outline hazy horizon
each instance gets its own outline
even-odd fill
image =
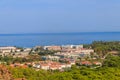
[[[74,33],[120,33],[120,31],[90,31],[92,32],[89,31],[87,32],[22,32],[18,33],[20,32],[14,33],[0,33],[1,34],[61,34],[64,33],[62,34],[67,33],[65,34]]]

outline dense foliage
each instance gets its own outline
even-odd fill
[[[102,58],[104,56],[111,51],[118,51],[119,54],[120,52],[120,41],[109,41],[111,42],[105,41],[94,41],[92,44],[84,45],[85,48],[90,48],[94,49],[97,54],[99,54]]]
[[[15,62],[22,63],[27,62],[40,61],[41,59],[42,58],[38,55],[33,55],[35,54],[31,55],[33,54],[30,55],[26,57],[21,58],[19,57],[14,58],[11,56],[3,56],[5,57],[0,56],[0,62],[5,62],[9,65],[11,63],[17,63]]]
[[[10,68],[10,70],[15,78],[26,78],[28,80],[120,80],[120,57],[116,56],[109,55],[105,60],[103,63],[103,66],[99,68],[92,69],[85,67],[83,67],[73,66],[71,70],[65,72],[53,71],[45,71],[43,70],[37,71],[31,68],[21,69],[23,68]]]

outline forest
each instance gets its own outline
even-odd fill
[[[91,69],[87,67],[83,66],[72,66],[72,69],[64,72],[54,71],[46,71],[42,70],[36,71],[34,69],[30,68],[11,68],[9,67],[10,72],[11,72],[14,78],[24,78],[28,80],[109,80],[107,79],[112,80],[120,80],[120,57],[118,56],[114,56],[110,55],[104,60],[103,65],[103,66],[99,68]]]
[[[94,49],[94,50],[98,55],[102,57],[112,51],[116,51],[118,54],[119,56],[120,50],[120,41],[95,41],[91,44],[86,44],[85,43],[84,48],[90,48]]]

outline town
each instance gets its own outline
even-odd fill
[[[1,71],[0,78],[2,80],[100,80],[108,80],[106,79],[115,80],[113,79],[119,80],[120,73],[119,75],[120,69],[120,42],[118,41],[110,42],[100,41],[96,41],[91,44],[75,45],[64,45],[60,46],[56,45],[44,46],[37,46],[30,48],[15,47],[13,46],[0,47],[0,73]]]
[[[14,68],[15,67],[19,67],[24,68],[31,67],[35,69],[36,70],[41,70],[39,69],[48,70],[52,70],[52,71],[56,70],[63,71],[71,69],[71,68],[73,65],[82,66],[86,66],[92,68],[101,67],[102,65],[102,63],[100,59],[99,55],[96,54],[94,50],[95,49],[89,48],[84,48],[83,45],[66,45],[58,46],[55,45],[51,46],[38,46],[31,48],[23,48],[8,46],[10,47],[0,47],[0,54],[2,58],[3,56],[3,58],[7,56],[8,57],[17,58],[26,59],[30,56],[34,56],[39,58],[38,60],[34,60],[21,62],[17,61],[11,62],[10,61],[9,66]],[[7,64],[4,60],[4,62],[1,61],[0,63],[3,64],[1,63]]]

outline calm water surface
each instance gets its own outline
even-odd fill
[[[120,41],[120,32],[95,32],[93,33],[69,33],[53,34],[0,34],[0,46],[12,46],[27,47],[33,47],[37,45],[59,45],[74,44],[89,44],[93,42],[94,41],[101,41],[99,40],[108,41]]]

